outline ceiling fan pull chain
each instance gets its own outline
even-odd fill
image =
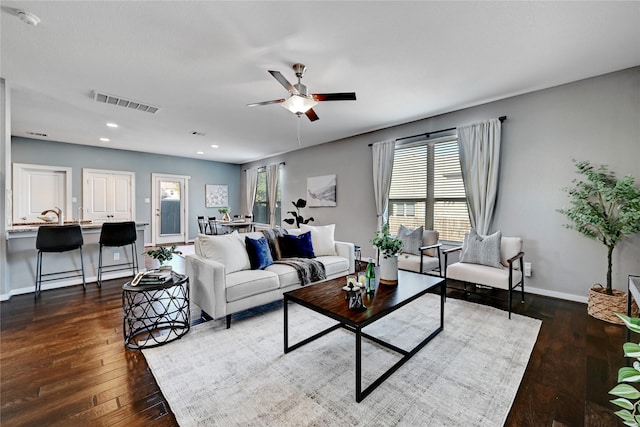
[[[300,133],[301,127],[301,121],[300,119],[301,115],[299,114],[296,116],[298,117],[297,134],[298,143],[300,148],[301,148],[301,135],[300,137],[301,131]]]

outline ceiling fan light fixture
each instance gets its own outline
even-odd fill
[[[300,96],[301,95],[293,95],[285,101],[281,103],[281,106],[285,108],[295,114],[303,114],[319,103],[312,98]]]

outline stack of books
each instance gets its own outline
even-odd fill
[[[141,285],[162,284],[167,282],[172,279],[172,274],[171,270],[152,270],[143,274],[139,282]]]

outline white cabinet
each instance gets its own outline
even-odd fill
[[[115,171],[88,169],[83,169],[83,220],[91,220],[95,222],[135,220],[135,172]]]

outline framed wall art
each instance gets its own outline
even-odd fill
[[[228,185],[205,184],[205,207],[209,208],[222,207],[228,207]]]
[[[336,174],[329,175],[314,177],[307,177],[307,206],[312,207],[336,207]]]

